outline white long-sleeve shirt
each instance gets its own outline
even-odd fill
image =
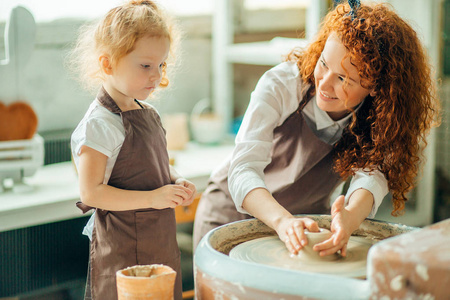
[[[235,141],[236,145],[232,155],[228,178],[229,190],[239,212],[249,214],[242,207],[243,200],[249,192],[256,188],[264,188],[270,191],[264,181],[264,169],[271,161],[270,155],[272,146],[274,129],[282,124],[298,108],[300,100],[299,98],[302,82],[297,65],[291,62],[286,62],[278,65],[265,73],[261,78],[251,96],[250,102]],[[304,108],[302,112],[306,122],[313,132],[322,140],[331,145],[337,142],[341,137],[344,129],[350,121],[351,114],[338,121],[332,120],[327,113],[317,106],[315,97],[313,97]],[[374,204],[368,217],[373,218],[381,202],[388,192],[387,181],[382,173],[377,170],[370,172],[362,170],[357,170],[351,181],[346,196],[346,203],[354,191],[362,188],[371,192],[374,198]]]

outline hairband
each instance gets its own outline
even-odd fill
[[[356,14],[357,11],[360,6],[360,1],[358,0],[348,0],[349,5],[351,10],[349,10],[351,11],[347,14],[351,16],[351,19],[352,21],[357,17]],[[360,20],[363,21],[364,19]]]
[[[357,11],[360,7],[360,0],[348,0],[348,1],[350,8],[350,12],[346,15],[350,16],[352,21],[356,19],[357,19],[361,22],[363,22],[366,20],[363,18],[357,18]],[[386,50],[384,43],[379,37],[377,33],[375,32],[374,32],[378,48],[378,51],[382,57],[385,54]]]

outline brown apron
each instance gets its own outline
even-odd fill
[[[174,295],[176,299],[182,299],[182,287],[180,261],[180,253],[176,239],[176,224],[174,210],[169,208],[160,210],[150,208],[146,209],[125,211],[112,211],[96,209],[94,226],[92,237],[90,255],[90,291],[93,300],[112,300],[117,299],[116,278],[116,271],[134,265],[161,264],[168,265],[177,272]],[[97,98],[103,106],[113,113],[120,114],[125,128],[125,138],[109,179],[108,185],[127,190],[153,190],[171,183],[168,156],[165,135],[159,116],[154,109],[139,109],[122,112],[112,98],[102,89]]]
[[[274,138],[271,153],[271,162],[264,170],[266,186],[276,200],[292,214],[330,214],[329,196],[340,181],[340,176],[333,171],[333,146],[322,141],[315,135],[304,120],[300,107],[286,119],[283,124],[274,129]],[[203,236],[210,230],[222,225],[235,221],[252,218],[252,216],[238,212],[228,190],[228,173],[230,161],[220,171],[213,174],[207,187],[201,198],[196,214],[194,228],[194,247],[198,244]]]

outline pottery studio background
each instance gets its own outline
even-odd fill
[[[0,159],[0,178],[5,186],[0,195],[0,298],[13,297],[20,299],[81,299],[87,269],[88,239],[80,234],[87,217],[81,216],[74,206],[77,197],[76,176],[72,167],[69,146],[70,135],[94,97],[83,89],[64,66],[64,59],[74,42],[79,26],[86,21],[95,19],[122,1],[105,0],[64,2],[53,0],[0,0],[0,102],[8,104],[21,100],[31,105],[38,118],[37,132],[43,139],[44,156],[41,165],[30,171],[32,176],[22,176],[31,189],[22,192],[10,182]],[[233,137],[248,103],[250,94],[261,75],[272,66],[278,63],[291,47],[299,44],[296,38],[306,39],[313,34],[321,15],[333,1],[319,0],[267,0],[225,1],[197,0],[193,1],[165,0],[159,2],[178,18],[183,34],[176,71],[171,75],[171,86],[157,94],[157,99],[152,101],[162,116],[168,131],[170,153],[178,167],[195,181],[200,192],[205,185],[210,171],[226,157],[232,149]],[[423,175],[417,188],[413,191],[405,216],[395,219],[389,216],[391,202],[387,198],[377,218],[413,226],[424,226],[450,217],[450,133],[448,116],[450,108],[450,0],[389,0],[399,13],[414,24],[429,51],[440,81],[439,89],[443,110],[443,124],[431,133]],[[179,223],[179,241],[183,252],[184,276],[183,286],[185,290],[193,289],[192,266],[189,237],[191,222]],[[32,18],[17,16],[13,33],[8,34],[7,25],[12,9],[19,5],[27,9]],[[56,188],[61,179],[65,188]],[[235,43],[240,47],[223,47]],[[207,119],[213,123],[198,123]],[[210,113],[210,118],[200,118]]]

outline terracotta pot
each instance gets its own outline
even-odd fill
[[[116,275],[118,298],[120,300],[132,300],[157,299],[166,300],[173,299],[175,278],[176,278],[176,272],[170,267],[163,265],[153,264],[155,265],[138,265],[117,271]]]

